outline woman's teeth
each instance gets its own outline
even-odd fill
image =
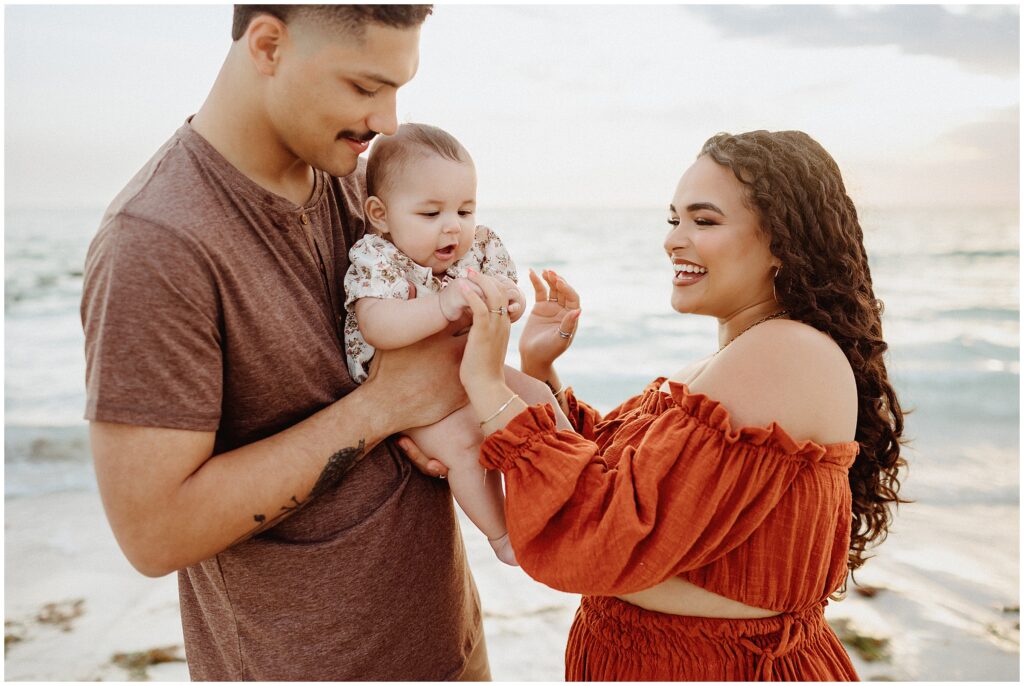
[[[703,274],[708,272],[706,268],[691,264],[677,264],[673,266],[676,273],[692,273]]]

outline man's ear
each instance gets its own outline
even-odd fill
[[[288,40],[288,28],[280,19],[269,14],[259,14],[251,20],[244,38],[249,56],[260,74],[266,76],[273,76],[279,65],[283,45]]]
[[[386,207],[381,199],[376,196],[369,196],[364,204],[364,210],[367,219],[375,230],[381,234],[385,234],[389,233],[387,221],[387,212]]]

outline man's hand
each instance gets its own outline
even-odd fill
[[[395,422],[402,429],[433,424],[467,404],[468,400],[459,381],[459,367],[466,340],[465,336],[454,336],[465,324],[461,320],[452,323],[447,329],[405,348],[376,352],[370,367],[368,380],[362,385],[387,398],[387,407],[381,407],[382,411],[398,413]]]
[[[407,436],[402,435],[396,443],[419,471],[427,476],[441,478],[446,478],[449,470],[441,461],[429,457],[424,453],[420,449],[414,441]]]
[[[410,429],[399,439],[398,444],[421,472],[429,476],[439,477],[447,474],[449,467],[454,467],[450,460],[478,454],[479,445],[484,437],[473,409],[467,406],[456,411],[433,425]]]

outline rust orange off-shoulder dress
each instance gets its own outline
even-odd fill
[[[852,512],[848,473],[859,448],[856,442],[823,446],[809,441],[796,442],[775,423],[766,428],[732,428],[728,412],[718,401],[690,392],[685,385],[669,383],[670,393],[660,392],[663,377],[604,417],[568,393],[570,419],[580,434],[557,430],[549,406],[530,406],[482,444],[481,464],[504,472],[507,492],[506,513],[510,538],[522,568],[533,578],[559,590],[584,594],[569,636],[566,657],[566,680],[780,680],[839,681],[858,680],[849,657],[822,614],[829,595],[841,586],[846,576]],[[680,616],[648,611],[612,597],[648,588],[674,576],[742,603],[782,613],[765,619],[720,619]]]

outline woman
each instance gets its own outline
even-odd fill
[[[502,372],[509,327],[504,293],[485,278],[475,278],[486,299],[468,293],[474,317],[460,376],[486,435],[480,462],[505,473],[509,533],[520,564],[534,578],[557,589],[584,594],[568,641],[566,676],[572,680],[857,680],[850,659],[822,616],[828,598],[845,587],[846,574],[863,564],[866,544],[884,538],[898,497],[902,414],[884,366],[879,302],[874,299],[861,229],[834,160],[803,132],[757,132],[712,137],[680,181],[669,209],[669,230],[664,245],[673,271],[671,300],[674,310],[717,318],[720,350],[666,378],[660,378],[603,418],[565,389],[556,394],[579,434],[556,430],[550,408],[528,406],[504,385]],[[557,389],[563,388],[552,366],[559,322],[578,303],[564,281],[534,282],[540,307],[553,308],[547,336],[523,334],[523,369]]]

